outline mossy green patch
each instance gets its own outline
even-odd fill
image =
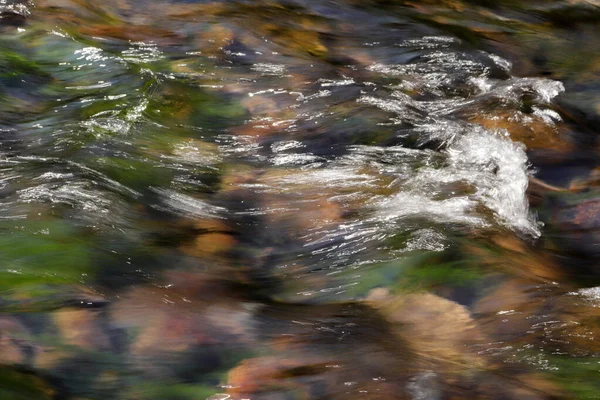
[[[478,271],[472,264],[466,261],[453,261],[455,262],[435,263],[429,263],[425,265],[417,266],[407,269],[399,281],[397,282],[396,287],[401,290],[412,290],[429,289],[442,286],[455,287],[473,286],[481,279],[483,275],[482,271]]]
[[[547,373],[553,381],[566,390],[570,399],[597,399],[600,392],[600,359],[596,357],[574,358],[566,356],[567,357],[550,357],[551,364],[556,368]]]
[[[42,69],[40,65],[23,54],[14,50],[9,47],[4,47],[0,41],[0,70],[0,84],[11,85],[22,85],[22,81],[25,77],[40,80],[48,80],[51,76]]]
[[[78,282],[83,274],[88,272],[89,262],[88,243],[79,236],[77,229],[66,222],[53,220],[41,222],[14,222],[10,225],[4,222],[0,227],[0,263],[3,267],[0,271],[0,290],[13,289],[22,285],[41,284],[61,284]]]
[[[157,165],[149,160],[142,160],[129,158],[109,157],[102,157],[93,161],[94,167],[105,175],[121,184],[126,186],[134,190],[143,192],[152,187],[163,187],[168,185],[172,178],[172,171],[164,166]]]
[[[23,372],[13,369],[5,367],[0,367],[0,398],[4,400],[49,400],[54,398],[54,392],[47,383],[35,375]]]
[[[242,123],[248,112],[237,102],[224,97],[211,94],[199,88],[187,85],[181,82],[170,82],[162,87],[160,92],[154,94],[147,109],[147,114],[152,120],[168,126],[177,126],[181,124],[186,124],[203,129],[207,133],[213,131],[219,132],[225,127]]]

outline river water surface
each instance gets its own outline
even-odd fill
[[[312,399],[600,399],[600,171],[597,125],[600,120],[598,30],[600,11],[597,1],[337,1],[51,0],[0,0],[0,399],[263,400]]]

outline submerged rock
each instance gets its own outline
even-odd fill
[[[89,351],[111,351],[111,340],[103,330],[103,322],[99,313],[93,310],[67,309],[58,310],[52,314],[55,325],[61,338],[66,344],[79,347]]]
[[[0,26],[4,25],[17,26],[21,26],[25,24],[30,14],[29,8],[31,5],[30,1],[26,0],[5,0],[0,3]]]
[[[467,309],[455,302],[442,298],[430,293],[416,293],[391,297],[384,301],[376,300],[375,306],[389,321],[403,328],[398,331],[418,353],[431,357],[442,364],[447,372],[456,373],[463,373],[468,370],[481,368],[485,363],[483,359],[475,354],[469,352],[467,348],[484,339]],[[381,299],[381,293],[374,292],[370,299]]]
[[[199,379],[205,374],[222,370],[248,352],[248,344],[252,342],[252,305],[233,301],[227,295],[224,285],[192,274],[172,273],[165,279],[167,283],[163,286],[141,287],[130,290],[111,306],[109,313],[114,325],[124,332],[128,346],[125,356],[136,369],[151,377],[182,377],[188,379]]]
[[[547,238],[557,250],[581,256],[591,257],[597,260],[600,256],[600,193],[597,189],[579,193],[553,193],[547,196],[540,213],[548,228]]]
[[[16,318],[8,316],[0,317],[0,365],[26,365],[30,363],[33,355],[33,347],[29,344],[31,337],[30,332]]]
[[[467,308],[457,303],[429,293],[415,293],[392,296],[377,288],[366,300],[396,326],[395,332],[406,340],[408,349],[418,356],[415,360],[424,371],[414,375],[406,387],[413,399],[447,399],[477,398],[500,399],[540,399],[562,398],[562,391],[542,376],[536,376],[523,368],[510,367],[494,358],[493,352],[488,352],[487,348],[497,346],[500,342],[494,335],[496,330],[479,318],[475,318]],[[477,311],[490,306],[488,301],[484,300],[482,305],[476,305]],[[517,330],[521,332],[528,327],[520,326]]]

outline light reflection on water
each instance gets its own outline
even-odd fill
[[[556,104],[571,83],[569,74],[523,73],[522,60],[509,51],[521,48],[506,37],[491,46],[446,23],[459,15],[451,6],[428,16],[429,5],[402,8],[347,2],[236,3],[111,1],[100,3],[42,0],[36,3],[0,1],[0,260],[0,349],[0,373],[32,389],[27,398],[152,399],[316,399],[569,398],[595,391],[595,383],[574,390],[571,383],[594,376],[589,365],[600,352],[593,340],[598,328],[594,289],[582,289],[559,262],[573,255],[554,239],[563,231],[595,246],[595,230],[580,232],[581,221],[597,228],[595,190],[591,185],[575,199],[551,199],[539,209],[550,228],[545,228],[529,205],[527,186],[537,167],[528,157],[532,150],[552,151],[550,161],[586,142],[576,131],[584,124]],[[495,20],[494,29],[513,31],[499,21],[508,18],[534,32],[530,19],[509,15]],[[593,264],[597,259],[576,246],[578,262]],[[487,39],[489,24],[473,29]],[[489,18],[481,6],[472,21]]]

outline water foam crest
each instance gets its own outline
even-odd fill
[[[499,221],[513,228],[539,237],[539,228],[535,220],[530,216],[527,199],[525,193],[528,183],[528,176],[527,172],[528,162],[523,146],[508,139],[491,133],[476,126],[472,131],[456,140],[446,151],[453,168],[467,172],[471,177],[470,182],[478,188],[474,196],[495,213]]]
[[[497,222],[516,230],[536,237],[540,235],[539,225],[530,213],[526,195],[528,180],[528,162],[524,146],[513,142],[503,131],[491,131],[461,119],[463,115],[470,115],[484,106],[520,107],[524,98],[531,98],[534,103],[532,114],[544,123],[551,125],[561,120],[557,113],[544,107],[565,90],[563,84],[549,79],[509,77],[505,79],[493,78],[492,69],[497,68],[509,73],[511,66],[509,62],[493,54],[483,53],[473,57],[465,53],[441,51],[437,39],[428,45],[428,37],[414,42],[415,47],[428,52],[406,64],[372,64],[369,71],[403,80],[378,91],[378,95],[363,95],[358,101],[396,115],[389,120],[402,122],[411,126],[399,132],[399,137],[416,137],[418,147],[433,145],[447,158],[443,167],[428,166],[413,172],[411,179],[403,183],[402,192],[380,203],[380,214],[392,219],[421,214],[437,221],[456,222],[486,226],[490,221],[476,209],[477,205],[483,205],[492,212]],[[417,90],[418,96],[405,94]],[[452,187],[462,187],[462,190],[454,191]],[[410,46],[409,41],[402,46]]]
[[[381,202],[379,205],[380,210],[379,215],[382,219],[393,220],[409,217],[419,216],[424,216],[436,222],[445,223],[449,222],[456,223],[463,223],[478,226],[487,226],[486,222],[481,218],[470,213],[478,203],[466,196],[452,198],[441,200],[434,200],[425,195],[408,192],[400,192],[394,196]]]

